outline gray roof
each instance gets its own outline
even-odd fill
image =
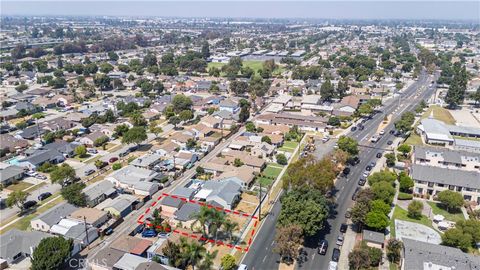
[[[475,127],[471,126],[462,126],[450,125],[446,125],[446,127],[450,132],[455,133],[461,133],[473,135],[480,135],[480,128]]]
[[[168,197],[164,197],[161,202],[161,205],[168,206],[176,208],[179,208],[184,202],[182,200],[170,197],[171,196],[166,196]]]
[[[235,181],[231,180],[225,180],[217,181],[209,180],[211,181],[206,181],[202,189],[206,189],[211,190],[211,192],[206,199],[207,202],[214,201],[220,204],[223,208],[228,208],[226,204],[230,205],[234,202],[237,197],[241,192],[241,185]]]
[[[13,229],[9,230],[0,236],[0,258],[5,259],[9,263],[13,262],[13,257],[20,253],[29,254],[31,255],[32,251],[40,242],[44,238],[50,237],[52,236],[44,232],[34,231],[29,232]]]
[[[441,155],[444,161],[449,163],[453,163],[462,164],[462,157],[476,158],[480,160],[480,154],[463,151],[456,150],[452,150],[447,148],[434,147],[420,146],[415,146],[414,151],[416,159],[417,158],[423,159],[427,159],[427,154],[434,154]]]
[[[425,166],[416,164],[412,164],[412,170],[411,175],[414,180],[424,181],[448,185],[452,185],[476,189],[480,189],[480,172],[450,169],[431,166]]]
[[[179,196],[180,197],[187,198],[191,199],[195,190],[191,188],[181,187],[177,187],[170,193],[173,195]]]
[[[65,238],[71,239],[78,242],[83,242],[81,243],[86,244],[88,243],[83,243],[84,239],[86,241],[85,223],[81,223],[71,227],[65,234]],[[89,228],[88,229],[88,240],[90,243],[95,240],[98,236],[97,228],[91,227]]]
[[[374,243],[383,244],[385,240],[385,236],[384,233],[378,232],[373,231],[364,229],[363,232],[363,240]]]
[[[88,186],[83,189],[83,193],[90,199],[92,200],[99,197],[104,194],[108,196],[109,195],[116,191],[116,190],[113,183],[107,180],[103,180],[101,181]]]
[[[188,221],[193,219],[193,215],[199,211],[200,211],[200,205],[192,203],[187,203],[184,205],[175,213],[176,219],[183,222]]]
[[[11,179],[9,178],[20,176],[18,175],[23,175],[24,171],[25,170],[21,167],[14,165],[9,165],[5,166],[0,166],[0,183],[2,183],[6,180]]]
[[[79,146],[81,144],[72,142],[70,143],[65,141],[59,140],[56,141],[48,144],[47,144],[42,147],[44,149],[54,149],[60,152],[61,153],[67,154],[73,152],[74,152],[75,148]]]
[[[134,270],[142,263],[148,262],[148,259],[146,258],[135,255],[129,253],[125,253],[114,265],[115,270],[116,269],[129,270]]]
[[[39,219],[46,223],[47,225],[52,226],[58,223],[61,219],[66,217],[78,209],[77,207],[68,203],[64,202],[54,207],[39,215],[34,219],[32,220],[37,220]]]
[[[410,239],[403,238],[405,258],[405,269],[429,269],[425,267],[429,264],[440,266],[441,267],[430,269],[444,269],[467,270],[480,269],[480,257],[464,253],[459,249],[440,245],[432,244]]]
[[[444,123],[435,119],[430,118],[426,118],[426,119],[421,120],[421,124],[423,127],[423,129],[426,134],[427,138],[435,140],[444,140],[453,141],[453,138]]]
[[[62,153],[55,149],[40,149],[35,151],[32,155],[26,158],[19,161],[20,162],[26,162],[30,163],[34,165],[38,165],[55,159],[56,158],[64,159],[64,157]]]
[[[100,249],[98,253],[90,260],[89,259],[89,263],[97,265],[101,265],[103,267],[109,268],[111,269],[115,263],[120,260],[120,259],[125,253],[125,252],[110,248],[111,247],[105,247],[107,248]]]

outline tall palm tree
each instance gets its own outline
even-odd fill
[[[209,207],[202,206],[199,212],[193,213],[195,214],[191,217],[195,219],[195,220],[196,221],[191,224],[192,231],[196,224],[199,223],[202,228],[202,234],[205,235],[206,235],[206,225],[210,218],[211,214],[211,209],[207,208]]]
[[[233,232],[233,231],[239,227],[238,223],[231,220],[230,219],[226,219],[223,224],[223,229],[229,240],[232,240]]]
[[[209,253],[211,252],[206,252],[205,256],[202,262],[200,263],[199,268],[201,270],[211,270],[214,263],[213,261],[217,255],[218,251],[218,250],[213,251],[215,252]]]
[[[189,241],[185,238],[182,237],[180,240],[182,242],[180,243],[181,249],[181,254],[180,256],[182,260],[185,267],[190,265],[191,267],[192,265],[192,270],[194,270],[196,265],[205,257],[206,250],[207,249],[198,243],[199,242],[193,241]]]

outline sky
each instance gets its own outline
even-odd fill
[[[10,15],[35,15],[92,16],[127,16],[138,17],[147,16],[170,17],[197,17],[252,18],[307,18],[330,19],[423,19],[446,20],[473,20],[480,23],[480,0],[455,1],[433,0],[414,1],[408,0],[395,0],[371,1],[353,0],[345,1],[341,0],[333,1],[312,0],[308,1],[292,1],[254,0],[240,1],[236,0],[208,1],[196,0],[184,1],[180,0],[174,1],[149,0],[145,1],[123,0],[107,0],[101,1],[85,0],[81,1],[75,0],[50,1],[40,0],[0,0],[0,12],[1,16]]]

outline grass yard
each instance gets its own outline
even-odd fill
[[[408,216],[408,211],[398,206],[395,206],[394,212],[390,223],[390,230],[391,234],[395,237],[395,220],[397,219],[412,222],[417,223],[433,228],[432,223],[432,221],[427,217],[423,215],[422,215],[420,219],[413,219],[409,217]]]
[[[257,181],[263,186],[268,186],[272,184],[281,172],[282,170],[281,165],[273,163],[270,163],[262,172],[262,176],[257,178]]]
[[[33,184],[23,181],[19,181],[18,183],[10,185],[4,188],[13,191],[21,191],[26,189],[32,186],[33,186]]]
[[[452,125],[453,125],[457,122],[455,120],[448,110],[442,107],[438,106],[432,106],[428,108],[426,112],[424,112],[421,118],[422,119],[428,118],[432,113],[433,111],[433,117],[438,120],[442,121],[447,124]]]
[[[420,136],[417,134],[415,133],[413,131],[405,141],[406,144],[413,145],[423,145],[423,142]]]
[[[431,206],[433,214],[435,215],[439,214],[444,216],[446,220],[457,222],[463,220],[465,220],[465,218],[461,211],[457,213],[451,213],[446,210],[438,203],[428,201],[430,202],[426,202]]]
[[[249,67],[252,69],[258,74],[258,71],[262,69],[263,67],[263,61],[253,60],[245,60],[247,61],[243,61],[243,67]],[[221,67],[227,64],[225,63],[209,62],[211,63],[208,63],[207,69],[214,67],[221,69]],[[284,67],[280,66],[278,68],[274,70],[273,74],[279,74],[283,72],[285,70]],[[221,75],[224,76],[223,72]]]
[[[279,151],[281,151],[293,153],[295,149],[298,145],[300,143],[293,141],[285,141],[282,147],[278,148]]]

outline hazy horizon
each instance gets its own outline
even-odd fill
[[[278,18],[333,19],[374,20],[403,19],[408,20],[461,20],[476,21],[480,23],[480,1],[345,1],[207,1],[100,1],[79,1],[75,0],[61,1],[45,1],[41,0],[33,1],[6,0],[1,2],[1,16],[19,16],[100,16],[161,17],[199,17],[222,18]]]

